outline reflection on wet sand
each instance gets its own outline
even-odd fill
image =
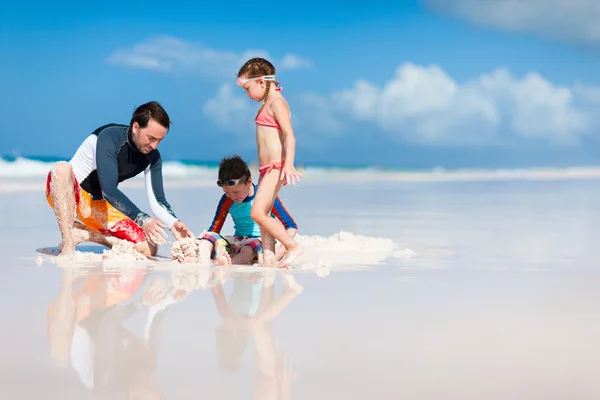
[[[96,398],[161,399],[167,395],[158,388],[156,376],[160,336],[165,314],[171,306],[186,299],[195,290],[210,289],[214,303],[221,317],[215,330],[216,348],[219,369],[224,372],[240,369],[242,357],[250,342],[255,348],[256,355],[254,387],[246,390],[256,399],[286,399],[290,397],[290,386],[294,374],[282,348],[278,345],[271,324],[280,314],[303,290],[291,274],[274,270],[253,272],[201,269],[177,270],[170,273],[143,270],[105,271],[101,269],[84,271],[73,268],[61,268],[61,283],[55,300],[48,306],[46,320],[50,354],[57,368],[73,368],[80,384],[91,390]],[[278,296],[274,293],[277,274],[281,276],[284,288]],[[229,280],[232,285],[231,295],[226,297],[224,284]],[[209,363],[212,357],[202,357]]]
[[[51,356],[59,367],[73,367],[80,382],[100,397],[107,398],[125,394],[131,399],[151,399],[163,398],[154,381],[158,348],[158,340],[164,314],[168,307],[186,298],[188,293],[168,283],[165,277],[156,275],[151,276],[142,271],[122,273],[87,273],[82,276],[74,269],[63,269],[58,298],[48,307],[47,322]],[[127,321],[142,313],[146,314],[143,326],[136,331],[124,326]]]
[[[275,271],[269,270],[264,272],[239,274],[233,275],[234,287],[229,299],[226,299],[223,288],[219,282],[212,287],[213,299],[222,319],[216,330],[216,343],[219,366],[226,370],[235,370],[241,366],[241,359],[248,342],[248,336],[252,334],[252,341],[256,349],[257,358],[256,373],[257,373],[254,394],[254,399],[290,399],[290,389],[293,373],[283,350],[278,344],[270,323],[304,290],[290,273],[282,273],[284,288],[279,297],[275,298]]]

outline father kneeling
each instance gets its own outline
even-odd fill
[[[82,242],[95,242],[111,248],[121,239],[134,243],[137,251],[147,256],[154,256],[161,244],[165,243],[167,235],[162,228],[169,228],[176,239],[194,236],[184,223],[178,220],[164,194],[161,157],[157,147],[170,128],[170,117],[159,103],[152,101],[140,106],[134,111],[129,125],[107,124],[95,130],[81,145],[70,161],[57,163],[47,176],[46,193],[49,204],[54,210],[62,237],[62,242],[59,248],[61,256],[73,256],[76,245]],[[118,184],[144,171],[146,191],[154,218],[143,212],[118,188]],[[75,216],[80,222],[75,222]]]

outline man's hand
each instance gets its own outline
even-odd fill
[[[144,223],[142,227],[145,233],[148,240],[152,243],[158,246],[165,244],[168,237],[166,233],[162,228],[166,228],[166,225],[160,221],[154,218],[147,218]]]
[[[190,231],[184,223],[180,221],[176,221],[178,222],[175,222],[171,229],[171,231],[175,238],[178,240],[185,238],[194,238],[194,234]]]

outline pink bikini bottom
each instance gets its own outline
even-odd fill
[[[276,161],[278,162],[274,162],[262,165],[259,168],[259,182],[263,178],[265,174],[269,173],[272,169],[282,170],[284,166],[284,161]],[[288,183],[284,183],[284,185],[282,186],[284,186]]]

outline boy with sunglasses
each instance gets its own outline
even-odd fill
[[[223,189],[224,194],[220,200],[212,223],[208,231],[197,239],[201,256],[210,254],[212,259],[221,265],[230,264],[249,264],[255,262],[263,265],[263,257],[260,228],[252,219],[250,214],[257,187],[252,181],[251,173],[245,161],[238,155],[222,158],[219,167],[217,185]],[[277,197],[272,208],[272,215],[280,221],[293,239],[297,231],[297,226],[294,220]],[[228,214],[232,216],[234,225],[234,235],[225,237],[220,233]],[[274,256],[277,261],[285,255],[285,247],[280,246]]]

